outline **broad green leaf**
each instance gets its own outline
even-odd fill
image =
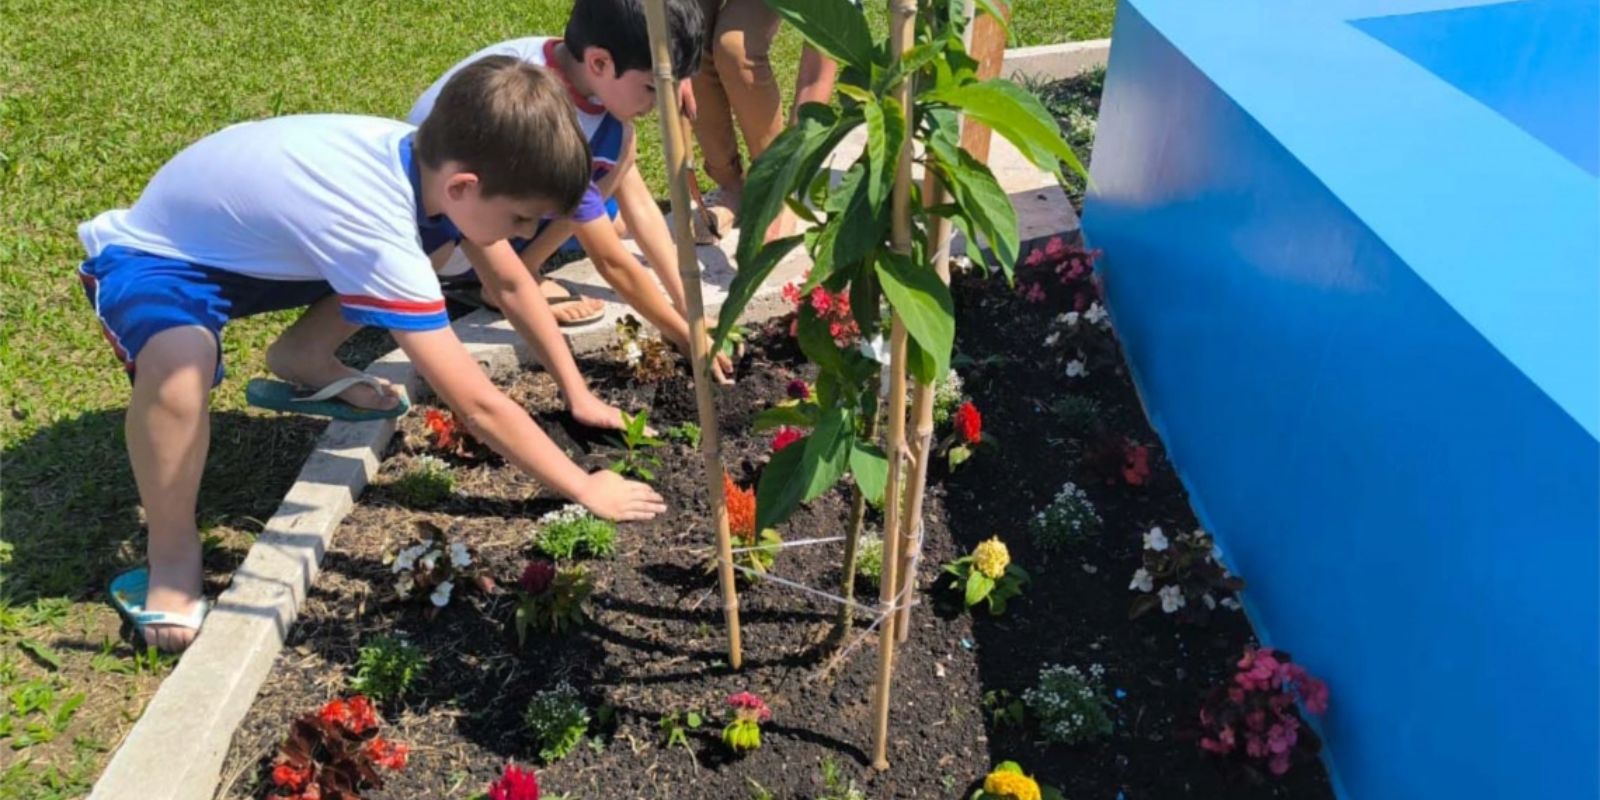
[[[889,157],[885,117],[883,106],[869,100],[863,107],[867,132],[868,195],[871,205],[875,207],[882,204],[886,196],[887,187],[882,178],[886,171]]]
[[[819,235],[813,255],[814,266],[812,274],[806,285],[808,289],[832,277],[835,273],[859,265],[883,240],[888,224],[888,207],[886,203],[874,206],[870,199],[866,164],[858,162],[847,171],[839,184],[827,199],[826,208],[830,215],[830,225],[836,216],[839,220],[837,228],[832,232],[825,230]]]
[[[1017,43],[1017,38],[1014,34],[1006,18],[994,0],[975,0],[975,5],[977,9],[988,15],[998,24],[1005,35],[1008,44],[1014,47]]]
[[[863,269],[858,272],[850,286],[851,311],[863,336],[869,336],[879,328],[880,296],[875,272],[870,269]]]
[[[930,267],[913,263],[909,257],[893,253],[886,253],[876,261],[877,272],[884,294],[903,321],[909,334],[935,363],[934,375],[943,375],[948,368],[954,337],[954,318],[953,303],[949,289]]]
[[[973,606],[989,595],[995,587],[995,581],[974,568],[970,572],[965,588],[965,602],[967,606]]]
[[[887,483],[888,461],[882,449],[875,445],[856,441],[852,448],[849,460],[850,469],[866,499],[875,506],[882,505],[884,492]]]
[[[951,148],[943,141],[929,141],[929,151],[933,154],[936,167],[959,207],[982,234],[996,261],[1009,277],[1019,256],[1020,244],[1016,212],[1008,196],[988,167],[963,150]],[[978,242],[969,238],[969,255],[978,256]]]
[[[829,322],[818,317],[810,307],[806,306],[802,308],[798,316],[797,329],[797,338],[803,354],[823,372],[843,375],[847,373],[844,356],[829,331]]]
[[[1060,176],[1060,163],[1065,163],[1087,180],[1088,175],[1069,145],[1062,137],[1055,121],[1036,97],[1010,80],[994,79],[977,83],[940,86],[926,98],[958,108],[970,118],[987,125],[1010,141],[1037,166]]]
[[[817,104],[807,104],[795,124],[783,131],[751,166],[740,208],[741,225],[744,230],[764,232],[783,207],[785,197],[793,191],[801,177],[800,169],[811,149],[828,138],[836,120],[833,111]],[[741,272],[754,261],[761,244],[761,236],[742,237],[736,256]]]
[[[800,504],[814,499],[836,483],[846,468],[853,438],[851,417],[845,409],[833,408],[825,412],[813,432],[802,440],[776,453],[763,471],[757,490],[757,530],[775,527],[787,519]]]
[[[729,288],[727,297],[720,310],[717,327],[713,335],[713,351],[719,350],[727,339],[731,331],[737,327],[739,317],[757,290],[773,270],[794,247],[800,243],[803,237],[798,235],[775,241],[759,250],[755,257],[748,261],[741,259],[740,267]],[[759,240],[760,236],[752,236],[752,240]],[[758,230],[748,227],[744,230]]]
[[[907,345],[907,374],[918,383],[930,385],[942,378],[944,374],[940,369],[933,357],[920,347],[914,338],[908,338]]]
[[[877,60],[877,54],[863,11],[847,0],[766,0],[768,6],[798,31],[802,37],[836,61],[865,70]]]

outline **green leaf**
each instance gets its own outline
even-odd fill
[[[1004,33],[1008,44],[1013,46],[1017,45],[1017,38],[999,7],[993,0],[975,0],[975,5],[977,9],[990,16],[999,26]]]
[[[43,644],[31,639],[23,639],[18,642],[18,647],[33,656],[53,671],[58,671],[63,667],[63,663],[59,655]]]
[[[774,429],[785,425],[804,428],[810,428],[816,423],[816,406],[809,404],[802,404],[797,401],[787,401],[758,413],[752,423],[753,432],[761,432]]]
[[[814,268],[806,287],[817,285],[842,269],[857,265],[865,259],[871,251],[882,243],[888,226],[888,207],[886,203],[874,205],[871,198],[871,183],[866,165],[858,162],[847,171],[827,201],[826,209],[830,214],[830,224],[835,217],[840,221],[832,236],[826,231],[819,237],[814,255],[814,264],[827,266]]]
[[[850,469],[867,500],[875,506],[882,506],[888,475],[888,460],[882,449],[876,445],[856,441],[852,447],[849,459]]]
[[[1055,121],[1036,97],[1011,81],[1000,78],[976,83],[940,86],[927,95],[928,99],[961,109],[968,117],[986,125],[1010,141],[1037,166],[1060,176],[1060,163],[1065,163],[1087,180],[1088,174],[1069,145],[1062,137]]]
[[[739,317],[757,290],[774,269],[803,238],[797,235],[777,240],[759,251],[759,257],[749,261],[741,260],[740,267],[729,288],[727,297],[720,309],[717,327],[713,335],[713,349],[720,349],[733,329],[738,325]],[[757,228],[746,227],[745,230],[762,230]],[[759,240],[760,236],[751,236],[751,240]]]
[[[967,218],[978,228],[996,260],[1009,278],[1020,252],[1017,215],[1010,199],[989,168],[965,151],[954,148],[939,140],[929,141],[929,150],[933,155],[936,168]],[[968,238],[971,255],[977,255],[978,241]]]
[[[971,455],[971,451],[966,445],[956,445],[948,450],[948,459],[949,469],[952,471],[967,460]]]
[[[818,104],[807,104],[795,124],[784,130],[751,166],[740,208],[741,227],[745,230],[765,231],[784,206],[786,196],[810,181],[810,175],[802,175],[801,168],[814,148],[828,138],[837,121],[835,112]],[[762,236],[742,237],[736,255],[741,273],[756,261],[757,254],[762,250]]]
[[[689,712],[685,718],[685,723],[688,728],[693,729],[698,729],[704,723],[701,715],[695,712]]]
[[[936,375],[942,375],[948,370],[954,335],[954,318],[953,303],[949,289],[932,269],[912,263],[910,257],[886,252],[876,263],[878,275],[885,295],[904,323],[909,334],[934,362]]]
[[[845,356],[836,343],[829,331],[829,323],[818,317],[810,307],[804,307],[799,314],[797,321],[797,339],[803,354],[822,371],[841,375],[846,374]]]
[[[1003,762],[996,767],[994,771],[1015,774],[1024,774],[1022,767],[1016,762],[1007,760]]]
[[[987,597],[995,587],[995,581],[974,568],[969,574],[965,589],[965,602],[968,607],[975,605]]]
[[[908,338],[907,345],[907,370],[912,379],[919,383],[930,385],[943,378],[944,374],[935,360],[928,352],[918,345],[917,340]]]
[[[877,61],[877,53],[863,12],[848,0],[767,0],[767,5],[799,32],[803,38],[836,61],[865,70]]]
[[[757,490],[757,529],[774,528],[788,518],[799,504],[816,498],[836,483],[846,467],[852,438],[852,420],[846,409],[835,408],[825,411],[814,431],[804,439],[776,453],[763,471]]]
[[[885,97],[878,101],[868,96],[862,107],[868,134],[867,150],[868,176],[868,196],[873,209],[881,208],[888,198],[905,133],[905,120],[902,106],[893,97]]]

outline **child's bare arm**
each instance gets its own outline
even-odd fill
[[[555,379],[575,418],[590,426],[619,430],[623,425],[620,411],[602,401],[592,393],[579,370],[556,320],[535,279],[509,244],[503,240],[482,248],[465,240],[460,244],[483,284],[486,295],[504,314],[513,327],[534,351],[536,358]]]
[[[664,216],[635,165],[631,165],[619,178],[616,195],[619,213],[626,223],[631,235],[658,276],[679,313],[687,317],[687,307],[675,244]]]
[[[569,459],[547,436],[523,409],[493,385],[450,328],[421,332],[396,330],[391,333],[425,380],[463,420],[474,435],[516,466],[557,492],[589,508],[594,514],[609,519],[627,521],[651,519],[666,509],[663,500],[649,485],[625,480],[610,471],[586,473]]]

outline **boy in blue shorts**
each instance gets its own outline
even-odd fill
[[[416,128],[398,121],[341,115],[293,116],[235,125],[189,146],[160,169],[132,208],[104,213],[78,229],[88,257],[79,270],[84,289],[133,385],[126,426],[129,455],[148,526],[148,573],[135,573],[141,596],[120,604],[148,643],[172,652],[190,644],[205,614],[195,506],[209,441],[208,392],[223,376],[220,335],[228,320],[250,314],[309,306],[268,350],[268,368],[291,384],[324,389],[350,406],[392,416],[401,407],[402,393],[337,362],[336,347],[365,324],[387,328],[427,382],[480,439],[553,490],[612,520],[647,520],[665,509],[652,489],[607,471],[586,473],[564,455],[522,408],[493,385],[450,328],[427,240],[443,227],[459,233],[484,282],[519,306],[542,310],[546,330],[532,337],[579,417],[591,423],[620,423],[619,414],[584,388],[547,306],[505,239],[531,235],[540,218],[574,208],[588,186],[590,162],[585,140],[556,77],[512,58],[489,58],[463,68],[439,93],[438,114]]]
[[[534,37],[511,40],[484,48],[450,69],[420,96],[407,117],[414,124],[432,114],[440,87],[462,66],[491,55],[509,56],[549,69],[561,78],[591,147],[593,182],[579,207],[566,218],[546,220],[531,240],[512,240],[527,269],[534,274],[573,235],[598,271],[619,296],[683,352],[688,354],[689,330],[676,250],[666,221],[637,168],[633,121],[656,107],[648,34],[641,0],[576,0],[563,38]],[[702,14],[697,0],[667,0],[667,10],[674,76],[686,87],[688,77],[698,70],[704,39]],[[540,287],[553,301],[558,319],[570,324],[599,314],[601,304],[592,298],[571,298],[560,285],[547,281]],[[664,297],[641,264],[625,246],[606,210],[608,198],[614,201],[625,225],[654,269],[668,296]],[[720,354],[712,365],[714,378],[724,382],[732,372],[730,360]],[[441,271],[447,280],[462,278],[469,266],[456,258]]]

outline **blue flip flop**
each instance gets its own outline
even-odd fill
[[[397,418],[409,410],[411,401],[402,387],[398,387],[399,401],[392,409],[369,409],[359,408],[336,398],[339,394],[356,385],[367,385],[381,391],[385,385],[372,375],[360,374],[337,380],[318,390],[306,391],[281,381],[258,378],[250,380],[246,392],[247,402],[252,406],[270,410],[319,416],[348,421],[364,421]]]
[[[202,598],[193,611],[182,613],[146,611],[145,604],[148,593],[149,574],[147,566],[139,566],[118,574],[110,581],[109,592],[111,603],[120,615],[132,625],[136,633],[143,639],[143,628],[152,625],[170,625],[198,631],[211,607],[209,601]]]

